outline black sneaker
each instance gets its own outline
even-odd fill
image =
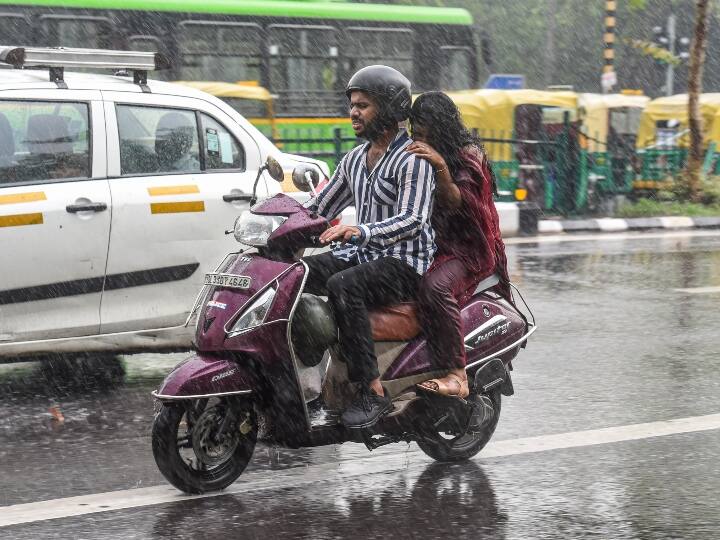
[[[345,427],[354,429],[367,428],[372,426],[383,416],[392,410],[392,402],[390,398],[386,396],[379,396],[363,385],[358,390],[355,395],[353,401],[343,413],[341,417],[341,422]]]

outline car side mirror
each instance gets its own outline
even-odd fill
[[[306,164],[302,164],[295,167],[292,174],[293,185],[299,190],[305,192],[312,191],[319,182],[319,175],[316,169]]]
[[[281,166],[278,161],[271,156],[267,156],[265,164],[265,167],[271,177],[278,182],[282,182],[284,179],[284,172]]]

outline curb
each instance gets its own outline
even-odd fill
[[[666,217],[638,218],[621,219],[617,218],[609,218],[566,220],[538,220],[537,225],[537,234],[553,234],[579,232],[609,232],[638,231],[658,229],[690,229],[694,228],[711,229],[720,229],[720,217],[691,217],[670,216]]]

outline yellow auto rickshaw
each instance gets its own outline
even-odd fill
[[[235,83],[199,81],[176,81],[176,83],[191,87],[217,97],[225,102],[242,115],[269,138],[278,139],[279,134],[274,113],[272,96],[268,90],[261,86],[241,82]]]
[[[635,175],[635,148],[641,114],[651,99],[647,96],[635,94],[602,94],[582,93],[580,97],[580,114],[584,136],[581,140],[581,145],[587,154],[587,164],[590,174],[600,190],[607,194],[625,193],[631,191]]]
[[[642,162],[640,177],[635,183],[635,189],[666,189],[672,185],[672,180],[685,165],[690,138],[688,123],[688,94],[680,94],[652,100],[646,107],[641,117],[636,145],[638,155]],[[704,148],[713,152],[720,143],[720,93],[706,93],[700,95],[699,105],[702,119]]]
[[[468,128],[477,132],[484,142],[488,155],[493,162],[501,195],[508,199],[523,200],[527,197],[546,209],[558,205],[554,194],[559,172],[556,168],[557,160],[557,146],[553,143],[564,133],[566,138],[571,135],[566,128],[565,119],[574,128],[578,129],[578,94],[572,91],[512,90],[481,89],[453,92],[448,94],[457,105]]]

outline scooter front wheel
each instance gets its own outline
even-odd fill
[[[173,486],[186,493],[195,494],[224,489],[235,481],[242,473],[251,459],[257,439],[257,426],[256,415],[252,402],[248,400],[213,399],[201,399],[176,403],[163,403],[154,420],[152,432],[152,446],[154,458],[161,473]]]
[[[479,430],[465,433],[459,436],[454,432],[447,432],[441,427],[425,429],[422,437],[417,439],[417,443],[421,450],[430,457],[441,462],[455,462],[468,460],[481,451],[491,439],[499,420],[501,405],[501,396],[499,391],[487,396],[492,403],[493,411],[492,416]],[[480,399],[478,395],[472,395],[467,399],[472,400]]]

